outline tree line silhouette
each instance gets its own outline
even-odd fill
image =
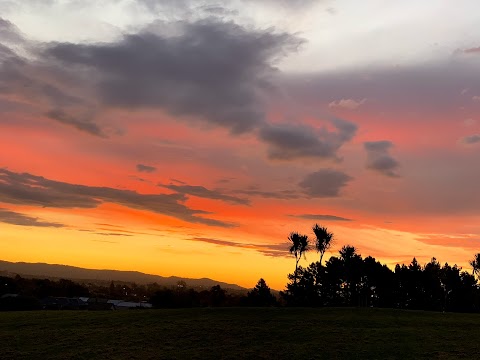
[[[422,267],[414,257],[408,266],[399,264],[392,270],[372,257],[362,258],[355,247],[348,245],[341,247],[338,256],[333,256],[323,265],[322,260],[325,253],[333,244],[333,234],[326,229],[315,224],[312,229],[315,239],[312,245],[308,237],[293,231],[288,238],[290,242],[290,252],[295,258],[295,271],[287,276],[289,280],[281,296],[287,306],[360,306],[442,311],[471,312],[480,310],[480,294],[476,276],[480,276],[480,254],[476,254],[470,262],[473,270],[471,275],[456,265],[451,266],[447,262],[442,266],[434,257]],[[313,249],[319,253],[319,261],[311,263],[306,269],[299,265],[300,258]]]
[[[73,281],[64,279],[56,280],[32,278],[24,278],[18,275],[14,277],[0,276],[0,311],[56,309],[48,299],[53,297],[69,299],[74,298],[117,299],[134,302],[149,302],[156,308],[214,307],[235,306],[272,306],[277,304],[277,300],[264,280],[260,279],[255,287],[247,293],[239,290],[223,289],[218,285],[208,288],[189,288],[185,281],[180,281],[174,286],[163,286],[156,283],[143,285],[133,283],[115,282],[111,281],[109,285],[89,282],[85,283],[77,283]],[[78,309],[78,307],[66,307],[70,309]]]
[[[332,256],[323,264],[323,259],[326,252],[331,249],[335,236],[326,228],[316,224],[312,227],[313,241],[306,235],[294,231],[288,236],[289,251],[295,259],[295,267],[293,273],[287,275],[288,280],[285,290],[274,295],[264,279],[260,279],[252,290],[244,292],[223,289],[218,285],[205,289],[190,288],[182,281],[173,286],[168,287],[155,284],[141,285],[133,283],[112,282],[108,285],[93,283],[77,283],[70,280],[26,279],[19,276],[13,277],[0,277],[0,310],[33,310],[42,308],[42,299],[49,297],[90,297],[140,302],[149,301],[155,308],[174,308],[216,306],[295,306],[324,307],[328,306],[373,307],[460,312],[480,312],[480,289],[476,281],[480,275],[480,253],[476,254],[469,263],[472,267],[472,275],[456,265],[440,264],[435,257],[422,267],[414,257],[409,265],[396,265],[393,270],[370,256],[363,258],[354,246],[346,245],[340,249],[337,256]],[[300,266],[300,260],[311,250],[318,252],[319,260],[305,267]]]

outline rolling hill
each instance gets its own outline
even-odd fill
[[[171,286],[176,284],[180,281],[186,282],[187,286],[194,288],[209,288],[215,285],[220,285],[223,289],[240,290],[246,289],[235,284],[226,283],[206,278],[199,279],[176,277],[177,276],[166,277],[144,273],[136,271],[127,271],[96,269],[89,269],[65,265],[41,263],[11,262],[0,260],[0,276],[12,276],[16,274],[26,277],[61,278],[79,281],[111,282],[109,281],[133,282],[140,284],[156,283],[165,286]]]

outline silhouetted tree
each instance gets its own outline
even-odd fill
[[[270,289],[263,278],[260,278],[253,290],[249,292],[247,296],[248,304],[254,306],[273,306],[276,302],[276,297],[272,294]]]
[[[309,250],[309,240],[307,235],[301,235],[296,232],[292,232],[288,238],[291,243],[289,250],[289,252],[295,256],[296,263],[295,264],[294,282],[296,285],[297,281],[298,264],[301,257],[303,255]]]
[[[475,276],[479,277],[480,273],[480,253],[476,253],[478,254],[475,254],[473,259],[469,261],[469,263],[472,267],[472,274],[475,278]]]
[[[319,262],[321,266],[322,264],[322,260],[325,253],[331,246],[333,242],[333,233],[329,232],[327,228],[325,227],[321,227],[317,224],[315,224],[312,229],[314,233],[316,238],[315,241],[315,247],[317,251],[320,255],[320,259]]]
[[[225,290],[224,290],[219,286],[221,285],[214,285],[210,290],[210,306],[215,306],[215,307],[224,305],[226,299],[226,295]]]
[[[362,268],[363,262],[361,256],[357,253],[357,249],[353,246],[347,245],[342,247],[339,253],[341,262],[343,263],[342,284],[343,299],[345,304],[350,306],[359,305],[357,302],[358,298],[358,293],[363,285],[362,280]]]

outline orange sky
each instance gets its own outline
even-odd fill
[[[172,18],[152,18],[152,13],[137,8],[138,19],[128,18],[122,4],[108,20],[97,14],[90,21],[113,26],[96,33],[86,27],[64,33],[47,28],[35,33],[36,16],[51,16],[41,4],[35,11],[27,5],[8,8],[0,22],[0,246],[1,260],[56,263],[92,268],[134,270],[166,276],[207,277],[252,288],[261,276],[273,289],[284,289],[288,273],[294,269],[294,258],[287,253],[287,237],[292,230],[311,235],[312,224],[319,223],[335,234],[334,255],[345,244],[355,245],[363,256],[371,255],[391,266],[410,261],[414,256],[424,263],[434,256],[440,261],[464,266],[480,248],[480,79],[478,37],[462,38],[474,15],[467,15],[452,28],[439,49],[417,39],[392,45],[384,42],[377,31],[367,28],[357,34],[349,21],[354,5],[339,1],[336,15],[315,4],[295,9],[252,4],[239,11],[234,2],[225,2],[223,15],[191,14],[172,5]],[[398,14],[384,7],[385,30],[395,38],[422,25],[400,14],[414,4],[407,0]],[[83,18],[66,5],[52,3],[59,13],[82,24]],[[305,21],[284,23],[281,13],[294,10]],[[318,53],[339,52],[338,67]],[[316,13],[324,17],[322,30],[309,17]],[[359,33],[364,44],[377,44],[368,55],[359,44]],[[319,257],[312,251],[302,262],[303,266]],[[333,31],[333,15],[340,31]],[[406,52],[404,57],[397,57],[399,48]],[[405,29],[391,25],[405,22]],[[197,6],[194,0],[181,6]]]

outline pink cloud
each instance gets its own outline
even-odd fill
[[[328,106],[331,108],[338,108],[351,110],[355,110],[366,103],[367,99],[364,98],[364,99],[357,101],[353,99],[342,99],[338,101],[336,101],[330,102]]]
[[[464,53],[469,54],[476,54],[476,53],[480,54],[480,47],[476,47],[474,48],[465,49],[464,52]]]

